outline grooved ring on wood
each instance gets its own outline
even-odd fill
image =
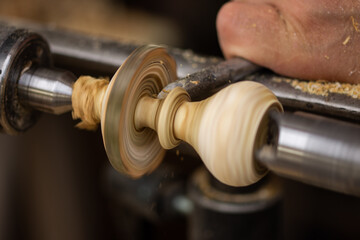
[[[101,126],[104,143],[107,155],[113,167],[118,171],[129,175],[133,177],[138,177],[155,169],[160,163],[164,157],[165,151],[160,144],[156,132],[148,128],[136,130],[134,122],[134,116],[137,103],[143,95],[155,96],[169,83],[176,79],[176,64],[172,57],[168,55],[164,48],[152,45],[147,45],[137,49],[128,57],[115,74],[112,79],[105,95],[102,108]]]

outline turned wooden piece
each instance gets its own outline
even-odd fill
[[[274,95],[263,85],[253,82],[246,81],[233,84],[222,90],[213,96],[200,102],[190,102],[190,97],[183,88],[174,88],[165,99],[156,99],[150,96],[145,96],[139,100],[135,113],[135,126],[139,131],[147,127],[157,131],[160,143],[164,149],[170,149],[176,147],[182,140],[194,147],[207,167],[214,176],[222,182],[234,186],[243,186],[251,184],[257,181],[266,173],[265,169],[258,165],[254,159],[254,150],[266,142],[268,114],[270,110],[281,111],[281,106]]]
[[[176,147],[182,139],[194,147],[207,167],[214,176],[222,182],[234,186],[243,186],[251,184],[257,181],[266,173],[266,169],[256,163],[254,158],[255,152],[267,139],[268,116],[270,111],[282,111],[282,107],[273,93],[264,86],[258,83],[247,81],[232,84],[208,99],[198,102],[190,102],[190,97],[184,89],[178,87],[171,91],[165,99],[157,99],[156,97],[163,87],[176,78],[175,62],[166,53],[164,49],[150,46],[137,49],[121,67],[114,76],[106,90],[102,87],[92,107],[80,104],[87,102],[76,99],[77,107],[77,112],[86,111],[95,119],[101,119],[102,130],[105,146],[110,162],[118,171],[137,177],[150,172],[158,166],[164,155],[164,149],[170,149]],[[100,111],[97,106],[102,106]]]

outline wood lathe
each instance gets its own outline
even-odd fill
[[[120,172],[138,177],[151,171],[158,166],[164,155],[164,150],[176,147],[182,139],[194,147],[212,174],[222,182],[234,186],[244,186],[254,183],[264,176],[268,167],[285,176],[335,190],[358,195],[360,174],[359,161],[360,152],[359,143],[360,129],[357,125],[330,120],[326,118],[306,114],[282,115],[282,107],[270,90],[258,83],[244,81],[230,85],[213,96],[200,102],[190,103],[190,97],[183,88],[177,87],[170,91],[166,90],[165,99],[154,98],[166,84],[176,79],[175,63],[164,49],[153,46],[144,46],[133,52],[116,73],[107,89],[99,89],[98,93],[88,93],[100,102],[93,104],[93,113],[89,115],[97,115],[96,119],[101,120],[104,143],[109,158],[113,166]],[[74,110],[75,115],[88,107],[86,103],[82,106],[77,102],[83,98],[89,98],[80,81],[75,84],[74,92],[82,92],[71,101],[77,106]],[[324,144],[335,149],[331,152],[316,148]],[[299,136],[303,138],[300,143],[296,140]],[[340,169],[333,167],[340,165]],[[77,91],[77,83],[80,87]]]
[[[34,109],[59,114],[73,109],[75,117],[80,117],[83,121],[83,127],[95,125],[100,122],[106,151],[113,166],[119,171],[134,177],[138,177],[155,169],[161,161],[164,154],[164,148],[173,148],[182,140],[189,142],[197,151],[208,168],[220,181],[233,186],[242,186],[254,183],[271,170],[281,175],[330,189],[360,196],[360,127],[356,124],[308,114],[290,113],[282,114],[282,105],[286,107],[289,102],[289,97],[279,94],[280,103],[276,97],[278,92],[272,88],[274,94],[267,88],[255,81],[246,81],[232,84],[211,97],[200,102],[190,102],[190,99],[202,98],[201,94],[210,95],[226,83],[239,81],[260,68],[251,63],[238,59],[221,62],[213,61],[216,65],[189,75],[171,85],[177,78],[176,63],[163,47],[147,46],[137,49],[125,60],[108,85],[105,80],[102,84],[90,78],[83,79],[87,84],[77,81],[73,90],[74,75],[65,71],[51,68],[49,49],[45,40],[37,34],[2,25],[0,37],[1,44],[1,122],[4,132],[14,134],[27,130],[35,121],[38,112]],[[345,112],[344,117],[353,121],[359,119],[358,98],[352,98],[354,102],[351,109],[339,107],[334,103],[330,112],[334,115]],[[263,79],[270,74],[252,75],[248,79]],[[323,102],[309,98],[316,101],[311,108],[321,109]],[[291,104],[305,105],[296,99]],[[270,81],[275,88],[280,81]],[[184,89],[174,88],[182,85]]]

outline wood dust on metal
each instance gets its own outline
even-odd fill
[[[360,99],[360,84],[354,84],[334,82],[328,82],[324,80],[308,81],[300,80],[296,79],[282,78],[278,77],[273,79],[273,81],[278,82],[285,82],[289,84],[296,89],[311,94],[323,96],[329,96],[331,93],[347,95],[355,99]]]

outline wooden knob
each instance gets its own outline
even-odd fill
[[[122,65],[114,76],[109,84],[105,81],[100,84],[85,78],[80,79],[74,86],[73,102],[74,116],[82,119],[81,127],[92,128],[101,120],[102,132],[106,151],[112,165],[120,172],[136,177],[151,172],[159,165],[164,155],[164,149],[170,149],[178,145],[182,139],[194,147],[207,167],[214,176],[222,182],[234,186],[243,186],[251,184],[257,181],[266,173],[266,169],[259,165],[254,159],[254,151],[266,142],[269,111],[282,111],[282,107],[273,93],[264,86],[258,83],[246,81],[233,84],[227,87],[208,99],[198,102],[190,102],[190,97],[183,88],[174,88],[165,99],[156,99],[157,94],[170,82],[176,79],[176,65],[174,60],[166,53],[165,49],[154,46],[144,46],[134,51]]]
[[[266,141],[267,124],[269,110],[282,111],[282,107],[270,90],[258,83],[246,81],[230,85],[213,96],[200,102],[190,102],[190,97],[183,88],[174,88],[165,99],[156,99],[150,96],[145,96],[139,100],[136,108],[134,121],[136,127],[139,131],[147,127],[157,131],[160,143],[166,150],[178,145],[182,139],[194,147],[207,167],[214,176],[222,182],[234,186],[243,186],[251,184],[257,181],[266,173],[266,169],[258,165],[254,159],[254,150]]]

